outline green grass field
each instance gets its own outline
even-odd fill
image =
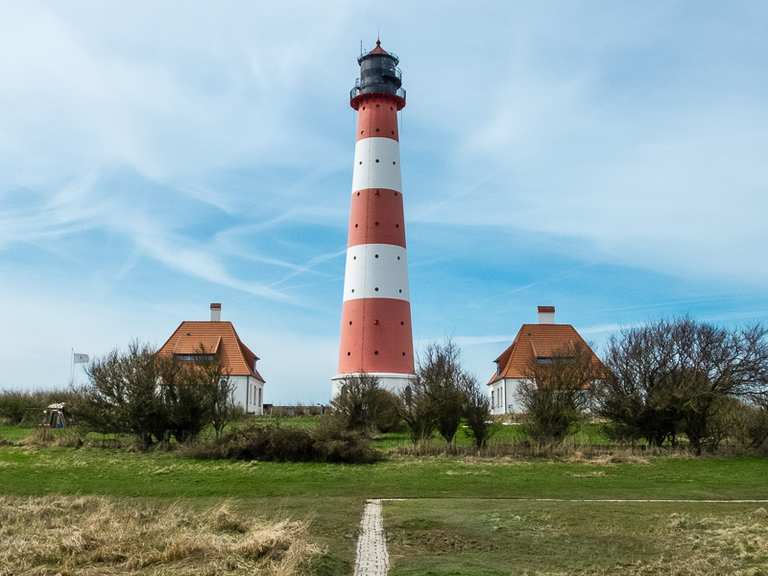
[[[0,440],[5,440],[15,442],[23,440],[31,434],[35,428],[5,425],[0,424]]]
[[[100,448],[0,446],[0,494],[9,496],[88,495],[184,502],[194,506],[208,506],[229,498],[238,509],[270,519],[311,519],[311,537],[326,550],[312,565],[311,575],[351,574],[360,513],[367,498],[409,499],[383,505],[394,574],[472,575],[521,574],[659,574],[636,567],[663,557],[684,565],[698,542],[714,538],[724,550],[740,550],[740,562],[709,571],[683,572],[679,574],[763,574],[768,560],[740,547],[745,542],[764,542],[768,524],[752,519],[759,504],[621,504],[524,501],[531,498],[590,499],[768,499],[768,459],[660,457],[613,463],[610,459],[587,461],[392,457],[373,465],[342,465],[309,463],[240,462],[187,459],[174,452],[141,452]],[[0,427],[0,437],[23,439],[31,430],[14,430]],[[749,520],[748,525],[737,524],[738,518]]]
[[[388,534],[392,576],[499,576],[511,574],[618,574],[626,575],[669,574],[688,575],[717,574],[765,574],[768,567],[768,512],[756,504],[556,502],[529,502],[509,500],[474,500],[452,499],[385,502],[384,516]]]

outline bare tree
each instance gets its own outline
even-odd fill
[[[461,421],[465,409],[467,381],[470,377],[462,368],[460,361],[460,351],[457,345],[449,339],[443,344],[430,344],[420,356],[417,371],[417,378],[424,392],[428,398],[434,415],[435,425],[437,430],[447,443],[452,443]]]
[[[661,321],[654,324],[625,330],[610,339],[604,360],[610,376],[593,387],[594,412],[610,420],[609,431],[616,437],[629,440],[644,438],[650,443],[659,446],[669,439],[674,444],[682,424],[683,398],[670,376],[674,373],[675,351],[669,336],[671,329],[670,323]]]
[[[435,415],[431,400],[422,383],[417,379],[402,390],[399,395],[401,416],[408,427],[411,439],[414,444],[428,440],[432,437],[435,429]]]
[[[206,391],[206,400],[209,419],[217,440],[220,439],[226,426],[237,417],[240,411],[234,403],[232,396],[235,386],[230,377],[228,370],[227,371],[218,360],[203,366],[197,375],[197,379],[202,388]]]
[[[73,408],[75,414],[82,423],[102,432],[130,433],[137,436],[145,448],[156,442],[176,438],[180,443],[193,439],[210,423],[218,435],[234,413],[231,398],[232,386],[217,357],[201,349],[195,362],[183,362],[172,356],[160,356],[151,347],[134,342],[125,353],[116,350],[104,357],[94,360],[87,369],[90,382],[81,390],[80,399]]]
[[[517,393],[525,414],[525,422],[529,433],[534,439],[542,441],[561,441],[568,433],[583,417],[588,405],[588,395],[593,383],[604,376],[602,365],[596,361],[590,349],[583,345],[578,344],[555,351],[550,359],[532,359],[526,371],[526,377],[521,380]]]
[[[465,380],[465,392],[466,396],[465,411],[465,417],[468,428],[477,449],[480,449],[486,446],[488,440],[496,429],[491,419],[491,404],[490,399],[486,391],[481,389],[476,379],[468,376]]]
[[[115,350],[104,357],[93,361],[86,369],[90,382],[81,390],[82,400],[75,408],[79,420],[101,431],[108,432],[130,433],[136,435],[145,447],[163,438],[168,427],[168,415],[166,407],[159,397],[157,387],[159,376],[158,366],[155,360],[155,350],[146,345],[133,341],[125,354]]]
[[[210,393],[210,384],[205,377],[210,367],[219,364],[214,360],[193,363],[179,360],[172,355],[158,356],[154,358],[158,368],[157,389],[168,416],[168,436],[172,436],[182,443],[197,437],[210,420],[211,410]]]
[[[378,377],[367,374],[344,377],[338,394],[331,403],[332,412],[342,422],[344,429],[367,431],[375,426],[377,403],[380,397],[380,389]]]
[[[705,446],[716,448],[711,423],[720,403],[729,398],[764,398],[768,389],[768,331],[759,325],[731,330],[704,323],[699,323],[689,319],[684,319],[674,323],[671,335],[676,351],[676,368],[673,373],[676,384],[685,394],[683,417],[686,434],[694,450],[699,454]]]
[[[715,429],[716,415],[726,401],[733,398],[756,402],[768,395],[768,329],[759,325],[742,328],[728,329],[682,317],[673,321],[662,320],[646,326],[625,331],[610,341],[606,362],[613,375],[600,389],[597,399],[597,411],[636,435],[645,437],[655,444],[662,444],[667,437],[674,442],[679,432],[685,433],[694,451],[700,454],[703,448],[715,448],[722,434]]]

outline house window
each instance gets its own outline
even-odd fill
[[[214,361],[216,355],[212,354],[175,354],[174,356],[177,360],[186,362],[205,363]]]

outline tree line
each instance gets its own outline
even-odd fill
[[[559,443],[585,419],[600,419],[608,436],[620,442],[678,446],[683,441],[696,453],[716,450],[727,437],[735,440],[742,446],[753,449],[768,448],[768,330],[761,325],[727,328],[687,318],[659,321],[623,330],[609,339],[602,363],[598,361],[587,346],[575,344],[558,351],[544,363],[534,358],[517,384],[516,397],[522,409],[522,424],[533,442]],[[381,428],[381,414],[388,414],[386,428],[396,421],[404,423],[414,444],[432,438],[435,431],[450,445],[463,421],[477,448],[484,447],[496,428],[487,393],[461,365],[458,347],[452,341],[428,346],[419,359],[415,380],[396,395],[382,390],[374,376],[364,375],[347,379],[331,407],[352,429]]]
[[[768,448],[768,330],[761,325],[727,328],[687,318],[658,321],[623,330],[609,339],[600,363],[584,344],[558,350],[547,362],[532,360],[516,391],[526,435],[532,442],[559,443],[585,419],[600,420],[607,435],[618,442],[656,446],[685,446],[697,453],[716,450],[726,439],[755,450]],[[87,367],[88,384],[66,393],[67,407],[81,427],[100,432],[134,435],[144,449],[171,440],[181,444],[196,440],[208,426],[219,440],[227,424],[239,415],[232,401],[233,385],[218,360],[201,352],[197,362],[182,361],[135,342],[124,352],[116,350],[94,361]],[[414,381],[396,394],[382,388],[375,376],[363,374],[345,379],[331,406],[331,414],[313,437],[303,439],[314,446],[312,458],[339,461],[372,460],[364,441],[374,433],[406,430],[415,445],[431,440],[436,434],[451,446],[462,424],[477,449],[483,449],[498,428],[486,389],[462,365],[459,347],[450,341],[428,345],[419,357]],[[10,422],[30,422],[31,414],[40,414],[41,407],[52,398],[51,394],[7,392],[0,394],[0,417]],[[289,433],[250,429],[248,438],[237,437],[238,453],[249,454],[254,445],[269,444],[274,455],[290,451],[279,446],[290,444]]]

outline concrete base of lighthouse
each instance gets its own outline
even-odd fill
[[[379,381],[380,387],[396,394],[415,381],[417,375],[413,374],[391,373],[367,373],[367,375],[376,377]],[[341,374],[334,376],[331,380],[332,385],[331,396],[332,401],[339,394],[345,378],[364,375],[361,373],[355,373],[353,374]]]

